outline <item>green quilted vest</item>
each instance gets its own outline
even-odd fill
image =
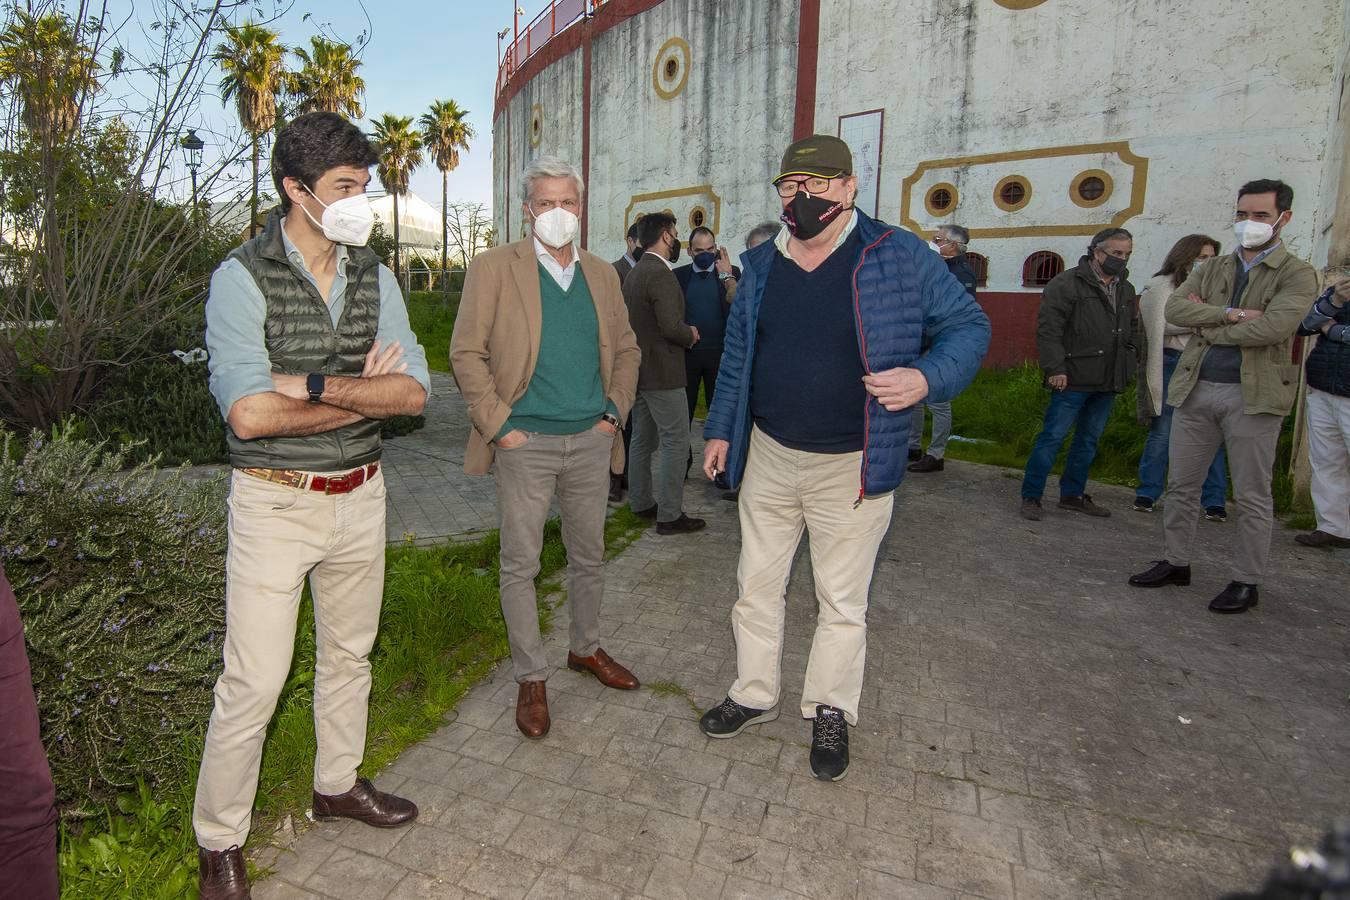
[[[240,261],[253,277],[266,301],[265,344],[274,371],[283,374],[323,373],[329,375],[360,376],[366,355],[376,336],[380,311],[379,258],[366,247],[347,247],[345,305],[335,330],[326,301],[303,273],[286,258],[279,212],[272,212],[263,233],[229,254]],[[226,425],[231,466],[325,471],[348,470],[381,458],[381,420],[367,418],[339,429],[303,437],[268,437],[241,441]]]

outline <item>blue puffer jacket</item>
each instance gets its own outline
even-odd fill
[[[921,238],[857,212],[861,249],[853,270],[853,296],[860,353],[866,372],[874,373],[901,366],[917,368],[927,378],[931,402],[950,401],[974,379],[988,347],[991,331],[987,316],[938,256]],[[777,251],[771,240],[741,255],[743,275],[730,312],[713,404],[704,427],[704,438],[730,441],[726,475],[733,488],[739,484],[745,469],[751,425],[749,403],[758,316],[769,271]],[[910,426],[910,409],[889,413],[870,395],[865,412],[864,454],[860,475],[860,496],[881,494],[894,490],[904,477]],[[932,346],[921,355],[921,345],[930,342]]]

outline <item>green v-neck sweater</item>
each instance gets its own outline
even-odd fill
[[[593,426],[609,406],[604,394],[599,361],[599,325],[592,296],[579,264],[575,270],[569,289],[565,292],[543,267],[539,266],[542,321],[539,353],[532,376],[524,394],[514,405],[511,414],[498,437],[514,429],[547,434],[576,434]]]

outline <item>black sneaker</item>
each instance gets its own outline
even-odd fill
[[[1206,521],[1221,523],[1227,522],[1226,508],[1222,506],[1212,506],[1206,507],[1204,517]]]
[[[945,463],[944,459],[925,454],[921,459],[908,465],[907,470],[911,472],[921,473],[936,472],[943,471]]]
[[[848,726],[843,713],[836,708],[821,704],[816,707],[810,756],[811,769],[817,779],[831,781],[839,781],[845,776],[849,763],[848,740]]]
[[[922,458],[924,454],[921,448],[911,447],[908,450],[908,462],[916,462]]]
[[[1134,511],[1149,513],[1154,512],[1154,500],[1141,495],[1135,498],[1133,507]]]
[[[682,513],[680,517],[668,522],[657,522],[657,535],[670,535],[691,533],[703,529],[706,525],[706,520],[692,517]]]
[[[709,737],[718,739],[735,737],[751,725],[773,721],[779,716],[778,706],[768,709],[757,709],[739,705],[728,696],[720,704],[704,713],[699,722],[700,730]]]

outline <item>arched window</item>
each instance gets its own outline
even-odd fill
[[[975,252],[967,251],[966,255],[969,266],[975,276],[977,287],[986,287],[988,279],[988,259],[983,255]]]
[[[1042,250],[1032,253],[1025,261],[1023,267],[1023,286],[1028,287],[1043,287],[1056,276],[1064,271],[1064,261],[1059,255],[1051,251]]]

